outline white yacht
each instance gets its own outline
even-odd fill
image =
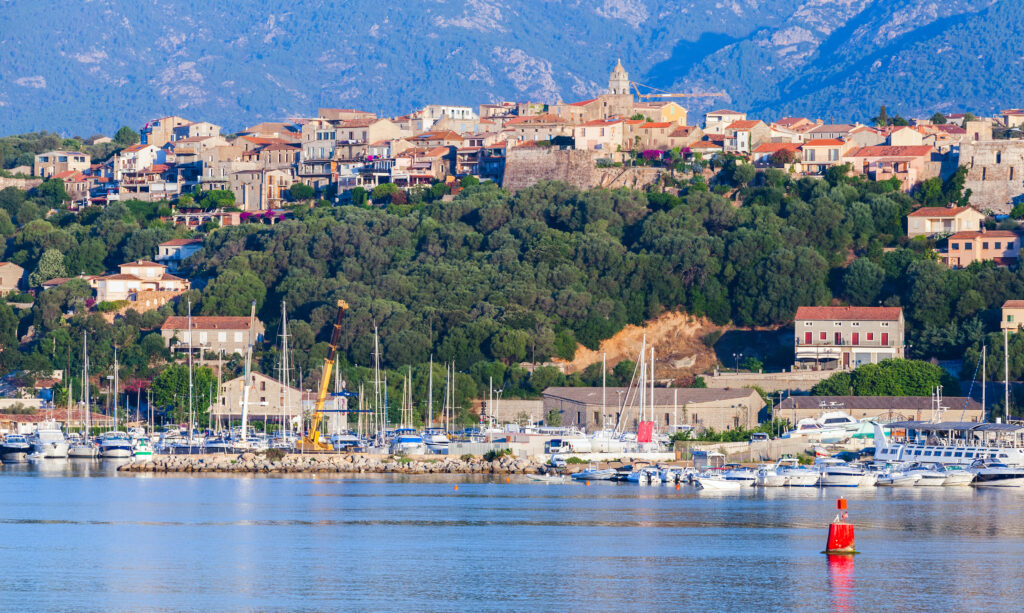
[[[836,458],[820,458],[814,462],[820,473],[819,485],[823,487],[857,487],[861,484],[864,472],[861,468],[849,464]]]
[[[788,478],[774,467],[763,465],[758,468],[756,472],[757,475],[755,485],[763,487],[785,487],[788,483]]]
[[[820,478],[820,472],[809,467],[800,465],[797,459],[790,457],[784,457],[777,462],[774,470],[778,474],[786,479],[786,485],[790,487],[812,487],[817,486]]]
[[[943,484],[945,486],[965,486],[971,484],[975,477],[974,473],[958,465],[940,465],[934,465],[935,469],[944,473],[945,477]]]
[[[443,428],[426,428],[422,436],[423,442],[431,453],[440,454],[447,454],[450,443],[449,439]]]
[[[989,460],[978,460],[970,469],[975,475],[972,485],[976,487],[1024,487],[1024,468],[1012,467],[1000,462]]]
[[[127,433],[118,431],[113,431],[102,434],[99,443],[99,454],[101,458],[128,458],[132,456],[133,452],[133,446],[131,438]]]
[[[69,454],[69,444],[59,424],[54,419],[48,419],[43,421],[38,425],[35,433],[30,440],[35,454],[39,454],[44,458],[67,458]]]
[[[395,429],[395,435],[390,444],[390,454],[397,455],[424,454],[426,451],[426,446],[423,439],[414,429],[408,428]]]
[[[946,473],[915,463],[906,469],[906,474],[917,475],[920,477],[916,484],[919,487],[928,487],[943,486],[946,479]]]
[[[698,485],[700,489],[711,492],[716,491],[741,491],[747,484],[741,481],[726,479],[720,475],[707,475],[694,477],[694,482]]]
[[[27,461],[28,456],[32,451],[32,446],[28,441],[25,436],[18,434],[8,434],[0,444],[0,461],[7,463],[18,463]]]
[[[879,475],[875,485],[890,487],[914,487],[921,478],[920,474],[905,472],[898,467],[891,467]]]
[[[756,481],[758,476],[756,470],[744,467],[736,467],[723,473],[723,477],[727,480],[734,481],[738,481],[747,486],[753,486]]]

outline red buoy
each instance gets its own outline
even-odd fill
[[[851,554],[856,553],[855,548],[855,533],[854,526],[846,521],[848,519],[846,499],[841,498],[837,500],[837,508],[838,512],[834,520],[829,526],[827,545],[825,553],[830,554]]]

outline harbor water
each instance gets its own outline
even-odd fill
[[[1019,611],[1024,560],[1024,491],[961,488],[772,488],[714,495],[691,488],[602,483],[537,484],[521,478],[372,476],[195,476],[116,473],[108,463],[59,462],[0,466],[0,569],[0,603],[9,611],[324,611],[328,610],[575,611]],[[860,556],[832,558],[821,553],[839,494],[847,497]]]

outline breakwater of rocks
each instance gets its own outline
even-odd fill
[[[159,473],[385,473],[418,474],[531,474],[554,472],[553,468],[533,460],[505,456],[488,461],[481,458],[465,459],[442,456],[426,459],[355,454],[289,454],[279,459],[256,453],[244,453],[239,455],[225,454],[214,454],[198,456],[180,455],[159,455],[146,459],[138,458],[117,468],[122,472]]]

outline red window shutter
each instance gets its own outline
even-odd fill
[[[821,341],[825,341],[826,339],[826,334],[825,332],[821,332],[820,335],[820,339]]]
[[[805,335],[805,344],[811,345],[812,341],[812,333],[810,332],[806,332]]]
[[[859,345],[859,333],[853,333],[852,336],[852,344],[855,345]]]
[[[882,333],[881,339],[881,343],[884,347],[889,345],[888,337],[888,333]]]
[[[835,336],[835,343],[836,345],[840,345],[842,344],[842,340],[841,333],[836,331]]]

